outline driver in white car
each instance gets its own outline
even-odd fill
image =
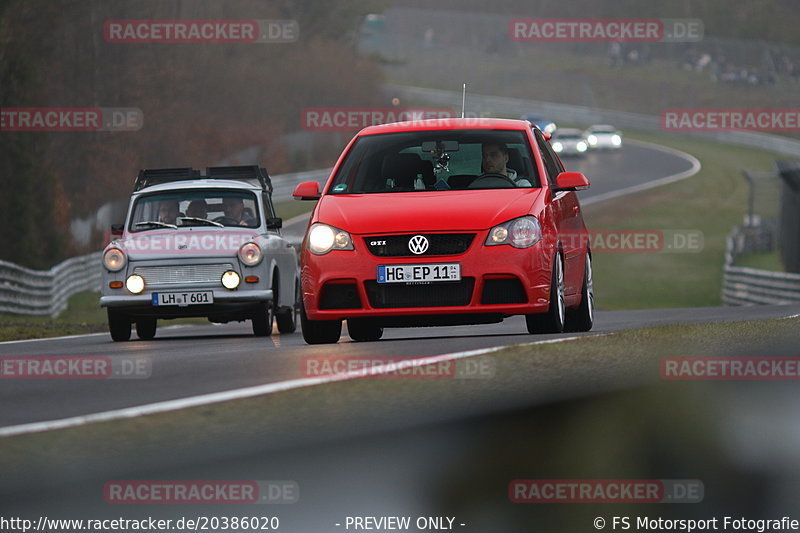
[[[531,187],[532,185],[528,179],[519,177],[514,169],[506,168],[509,158],[507,145],[500,143],[490,143],[482,145],[482,160],[481,169],[484,174],[499,174],[507,177],[519,187]]]

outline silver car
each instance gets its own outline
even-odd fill
[[[554,151],[562,157],[567,156],[577,156],[581,157],[585,155],[588,149],[588,142],[579,129],[565,129],[558,130],[551,140],[551,145]]]
[[[606,125],[593,125],[584,131],[584,135],[587,139],[590,150],[617,150],[621,148],[623,143],[622,133],[613,126],[605,124]]]
[[[152,339],[156,333],[157,320],[190,317],[205,317],[216,323],[251,320],[253,333],[258,336],[270,336],[274,320],[280,333],[290,333],[296,329],[299,294],[298,264],[295,250],[281,235],[282,220],[276,217],[271,198],[272,186],[266,170],[255,166],[207,168],[205,175],[192,168],[140,170],[131,199],[125,224],[111,227],[114,240],[104,249],[101,306],[107,308],[110,334],[114,341],[127,341],[134,323],[139,339]]]

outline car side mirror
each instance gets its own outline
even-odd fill
[[[267,229],[281,229],[282,227],[282,218],[275,217],[273,218],[267,218],[266,221]]]
[[[317,200],[321,196],[318,182],[314,181],[299,183],[293,193],[293,197],[298,200]]]
[[[111,227],[111,236],[114,237],[121,237],[123,233],[124,229],[124,224],[112,224]]]
[[[542,130],[542,132],[543,136],[546,141],[550,141],[552,139],[552,135],[549,133]]]
[[[584,174],[577,172],[561,172],[557,177],[555,183],[555,188],[558,190],[572,190],[589,188],[590,184],[588,180]]]

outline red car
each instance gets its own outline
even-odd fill
[[[525,120],[467,118],[430,120],[372,126],[361,130],[344,150],[322,192],[316,182],[299,183],[293,195],[296,199],[317,200],[301,250],[302,303],[301,322],[304,339],[311,344],[338,342],[343,322],[346,318],[350,337],[357,341],[379,340],[385,327],[412,327],[495,323],[513,315],[525,315],[529,333],[585,331],[592,327],[594,311],[591,260],[587,232],[575,190],[590,186],[583,173],[566,172],[543,132]]]

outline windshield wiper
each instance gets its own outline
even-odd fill
[[[224,227],[224,225],[218,222],[203,218],[195,217],[178,217],[178,220],[184,221],[188,220],[189,221],[193,221],[207,223],[219,227]]]
[[[176,229],[178,228],[178,226],[173,224],[170,224],[158,221],[141,221],[143,222],[136,223],[135,226],[137,227],[145,225],[153,225],[161,227],[166,227]]]

